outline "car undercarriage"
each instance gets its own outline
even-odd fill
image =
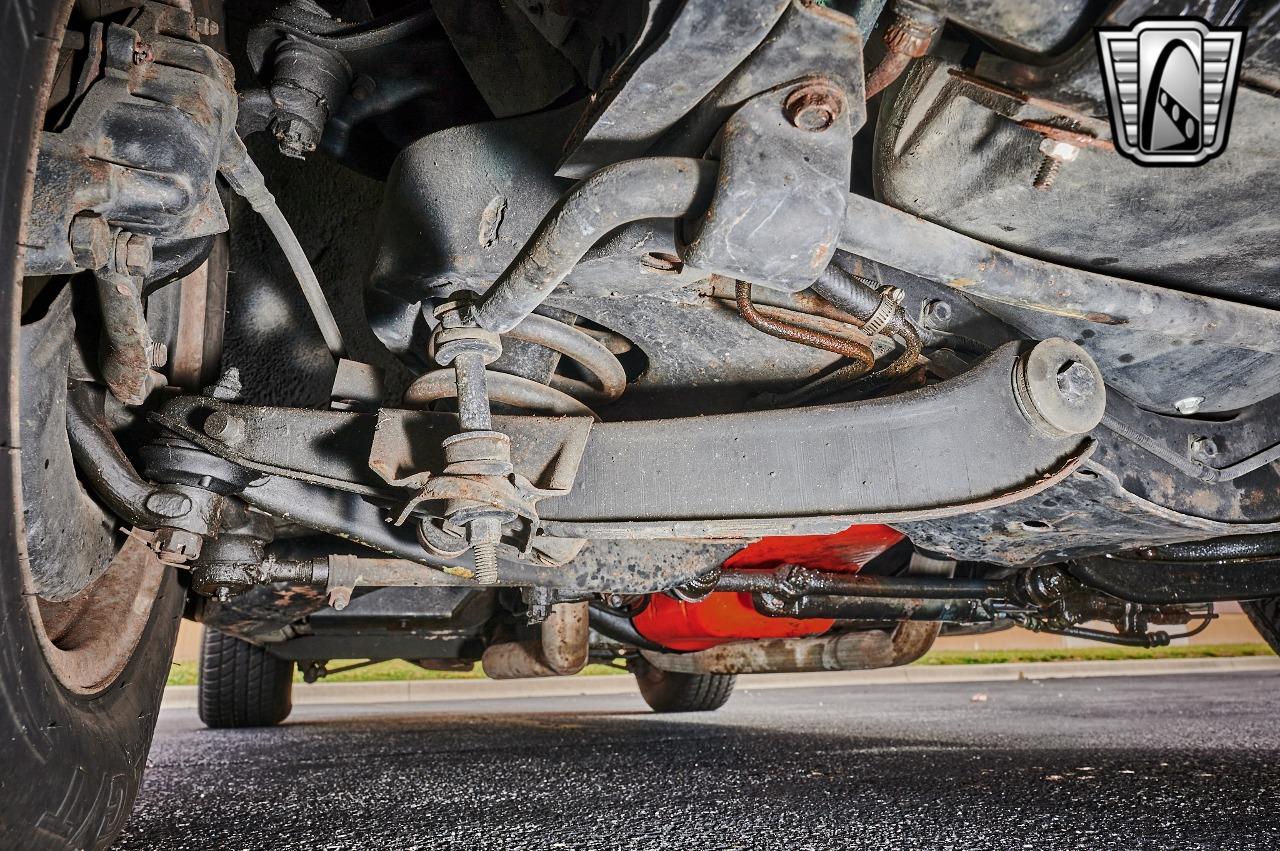
[[[113,613],[168,582],[170,603],[207,627],[205,722],[232,727],[282,721],[294,664],[313,682],[332,660],[395,660],[504,678],[574,675],[591,661],[627,667],[655,710],[710,709],[725,702],[735,674],[880,668],[914,662],[942,635],[1020,628],[1137,647],[1158,647],[1206,628],[1218,602],[1241,600],[1271,636],[1280,592],[1280,174],[1272,146],[1280,116],[1280,6],[1188,1],[1176,14],[1243,28],[1229,147],[1198,167],[1143,167],[1120,153],[1092,30],[1172,11],[1159,2],[1069,0],[1043,12],[1000,0],[722,0],[323,2],[83,0],[55,10],[22,226],[15,369],[23,579],[63,688],[89,695],[109,686],[148,639]],[[254,703],[209,662],[209,642],[284,672],[272,700]],[[86,623],[128,645],[75,662],[69,651]],[[146,589],[102,595],[132,558]]]

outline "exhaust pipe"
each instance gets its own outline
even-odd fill
[[[874,630],[808,638],[792,638],[734,642],[691,653],[677,654],[640,651],[644,658],[655,667],[668,672],[696,674],[730,674],[785,673],[862,670],[901,666],[916,660],[928,650],[939,631],[940,623],[911,621],[899,624],[893,631]]]
[[[486,675],[494,679],[510,679],[570,675],[578,673],[587,664],[589,624],[588,602],[556,603],[541,626],[541,638],[493,645],[486,649],[482,657],[482,666]]]

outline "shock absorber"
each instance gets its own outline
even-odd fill
[[[518,375],[484,369],[482,379],[487,400],[539,414],[598,417],[590,406],[604,404],[618,398],[625,389],[627,378],[621,362],[608,347],[579,327],[539,314],[531,314],[512,330],[502,335],[504,339],[512,339],[551,349],[582,367],[592,380],[584,381],[554,373],[547,385]],[[406,407],[423,407],[438,399],[459,398],[456,369],[437,369],[420,377],[405,392],[403,401]],[[438,315],[447,316],[454,308],[453,302],[438,309]],[[440,363],[440,343],[433,342],[435,359]]]

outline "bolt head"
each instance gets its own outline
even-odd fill
[[[1218,455],[1218,447],[1214,438],[1206,436],[1195,437],[1191,444],[1191,453],[1194,458],[1201,460],[1210,460],[1214,458]]]
[[[357,101],[364,101],[373,95],[376,90],[376,84],[373,79],[365,75],[358,75],[353,82],[350,91],[350,96]]]
[[[214,36],[220,33],[220,26],[217,22],[205,17],[197,16],[194,20],[195,31],[202,36]]]
[[[1078,147],[1068,142],[1047,138],[1043,138],[1040,144],[1039,149],[1042,154],[1062,162],[1070,162],[1076,159],[1080,151]]]
[[[787,96],[783,105],[784,114],[791,124],[802,131],[811,132],[822,132],[831,127],[844,111],[845,99],[840,89],[831,83],[818,82],[801,86]]]
[[[924,306],[924,313],[925,317],[930,323],[939,324],[943,324],[950,320],[952,313],[952,307],[948,302],[941,300],[929,300]]]
[[[1075,361],[1069,361],[1059,368],[1056,379],[1058,387],[1063,396],[1068,402],[1075,403],[1082,402],[1097,391],[1097,383],[1094,373],[1082,363]]]
[[[1033,425],[1049,436],[1058,437],[1084,434],[1096,427],[1103,415],[1105,407],[1105,390],[1101,374],[1087,353],[1077,344],[1058,338],[1051,338],[1037,344],[1023,354],[1014,372],[1014,390],[1020,407]]]
[[[227,445],[235,445],[243,441],[246,431],[246,425],[244,419],[238,416],[220,411],[213,411],[205,420],[203,428],[206,435]]]
[[[901,305],[905,301],[906,293],[902,288],[890,285],[885,285],[878,290],[880,294],[887,297],[895,303]]]
[[[1174,407],[1179,414],[1186,415],[1192,415],[1198,412],[1205,401],[1205,397],[1201,396],[1190,396],[1179,400],[1174,403]]]

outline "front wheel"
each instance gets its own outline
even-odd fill
[[[73,598],[59,602],[44,600],[35,589],[16,543],[21,531],[7,507],[0,520],[0,725],[0,849],[100,849],[109,846],[127,819],[146,761],[183,605],[183,592],[172,569],[160,564],[145,547],[129,541],[100,578]],[[0,460],[0,481],[14,474]],[[7,492],[19,507],[17,492]]]
[[[636,658],[631,664],[642,698],[655,712],[662,713],[713,711],[725,705],[733,691],[737,675],[725,674],[701,674],[679,673],[661,670],[641,658]]]

